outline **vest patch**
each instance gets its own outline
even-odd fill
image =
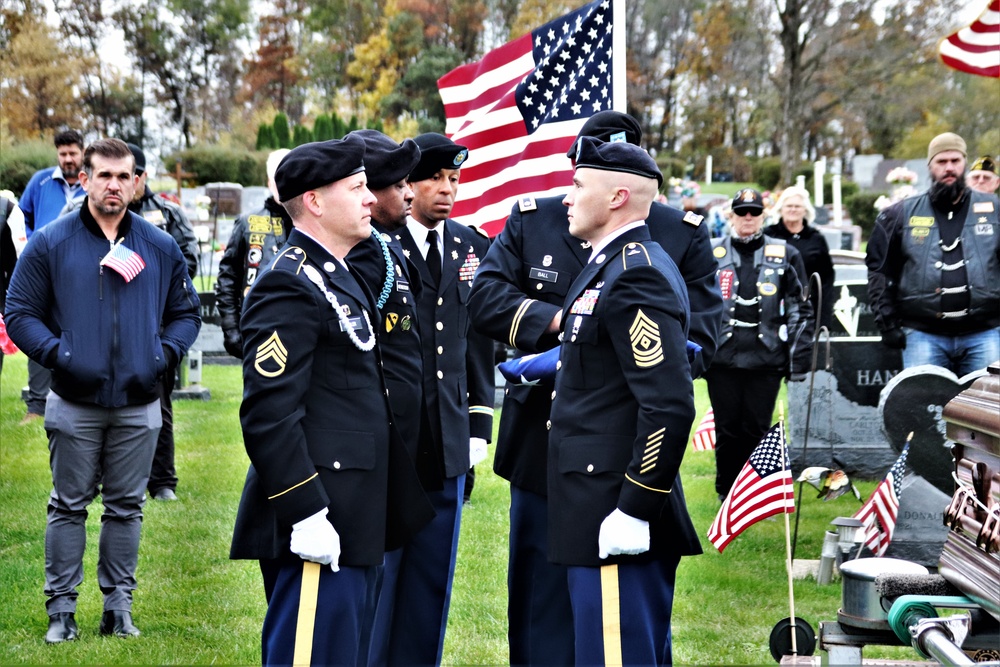
[[[767,244],[764,249],[764,256],[767,257],[784,258],[786,254],[786,249],[784,245],[774,244]]]
[[[720,270],[718,274],[718,280],[723,300],[729,300],[732,296],[732,291],[735,275],[735,271],[731,269]]]
[[[975,235],[994,235],[994,225],[987,223],[985,224],[977,224],[975,227]]]
[[[988,213],[994,211],[994,206],[993,202],[987,201],[985,202],[977,202],[973,203],[973,213]]]
[[[271,222],[270,217],[260,216],[248,216],[248,228],[250,232],[267,233],[271,231]]]
[[[934,223],[934,217],[916,216],[912,216],[909,221],[909,227],[932,227]]]

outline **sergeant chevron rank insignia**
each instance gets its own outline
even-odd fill
[[[658,324],[647,316],[639,309],[629,331],[631,344],[635,362],[638,367],[643,368],[655,366],[664,360],[659,328]]]
[[[287,352],[278,335],[277,331],[274,331],[270,337],[261,345],[257,349],[254,366],[259,373],[266,377],[276,377],[282,374],[286,368],[287,358]]]

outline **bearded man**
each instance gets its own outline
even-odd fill
[[[928,163],[932,183],[929,191],[900,201],[879,213],[867,250],[869,300],[885,346],[902,350],[904,367],[931,364],[948,368],[960,377],[1000,359],[1000,227],[997,196],[973,191],[965,184],[966,143],[959,135],[950,132],[936,136],[928,146]]]

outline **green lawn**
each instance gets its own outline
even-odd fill
[[[42,640],[46,627],[43,587],[45,505],[50,486],[46,441],[42,424],[18,425],[24,410],[18,396],[26,378],[25,359],[21,354],[5,359],[0,385],[0,664],[259,664],[259,632],[265,604],[256,563],[228,561],[229,539],[247,463],[237,421],[241,387],[239,366],[205,366],[203,383],[212,391],[210,402],[175,402],[179,502],[147,504],[133,616],[143,635],[135,640],[104,639],[96,634],[102,606],[95,578],[99,502],[88,520],[88,545],[78,610],[81,640],[49,647]],[[678,576],[673,631],[677,664],[774,664],[766,647],[771,627],[789,614],[784,558],[783,520],[762,522],[752,527],[720,554],[704,539],[705,555],[683,560]],[[444,662],[450,665],[506,664],[506,574],[508,486],[484,464],[479,466],[472,504],[465,509]],[[697,527],[704,535],[716,512],[713,454],[688,452],[683,469],[688,502]],[[847,496],[830,503],[820,503],[808,489],[803,504],[797,556],[818,559],[824,531],[835,516],[851,513],[858,505]],[[840,603],[839,584],[820,587],[809,579],[796,582],[796,613],[817,628],[820,620],[834,620]],[[912,649],[866,649],[868,657],[914,657]],[[697,383],[699,406],[706,403],[704,384]],[[860,484],[864,493],[870,493],[874,482]]]

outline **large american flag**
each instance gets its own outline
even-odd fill
[[[939,43],[938,49],[941,60],[951,68],[964,72],[987,77],[1000,78],[1000,0],[991,0],[980,16],[972,24],[953,33]]]
[[[721,553],[730,542],[751,525],[767,517],[781,513],[793,513],[795,508],[793,484],[782,423],[773,426],[753,452],[738,476],[708,532],[708,538]]]
[[[136,253],[122,244],[122,239],[116,243],[100,262],[100,266],[107,266],[123,276],[126,283],[130,282],[133,279],[145,268],[145,264],[142,258]]]
[[[892,539],[898,513],[902,485],[909,448],[908,442],[902,452],[885,477],[875,490],[869,499],[853,517],[863,521],[864,542],[876,556],[884,555]]]
[[[596,112],[610,109],[625,111],[625,38],[624,0],[599,0],[586,5],[486,54],[480,61],[458,67],[437,81],[447,117],[446,134],[454,141],[469,148],[469,157],[461,169],[461,186],[451,215],[462,223],[478,225],[492,237],[499,233],[516,198],[527,195],[546,196],[564,194],[572,180],[572,166],[566,154],[586,119]]]

